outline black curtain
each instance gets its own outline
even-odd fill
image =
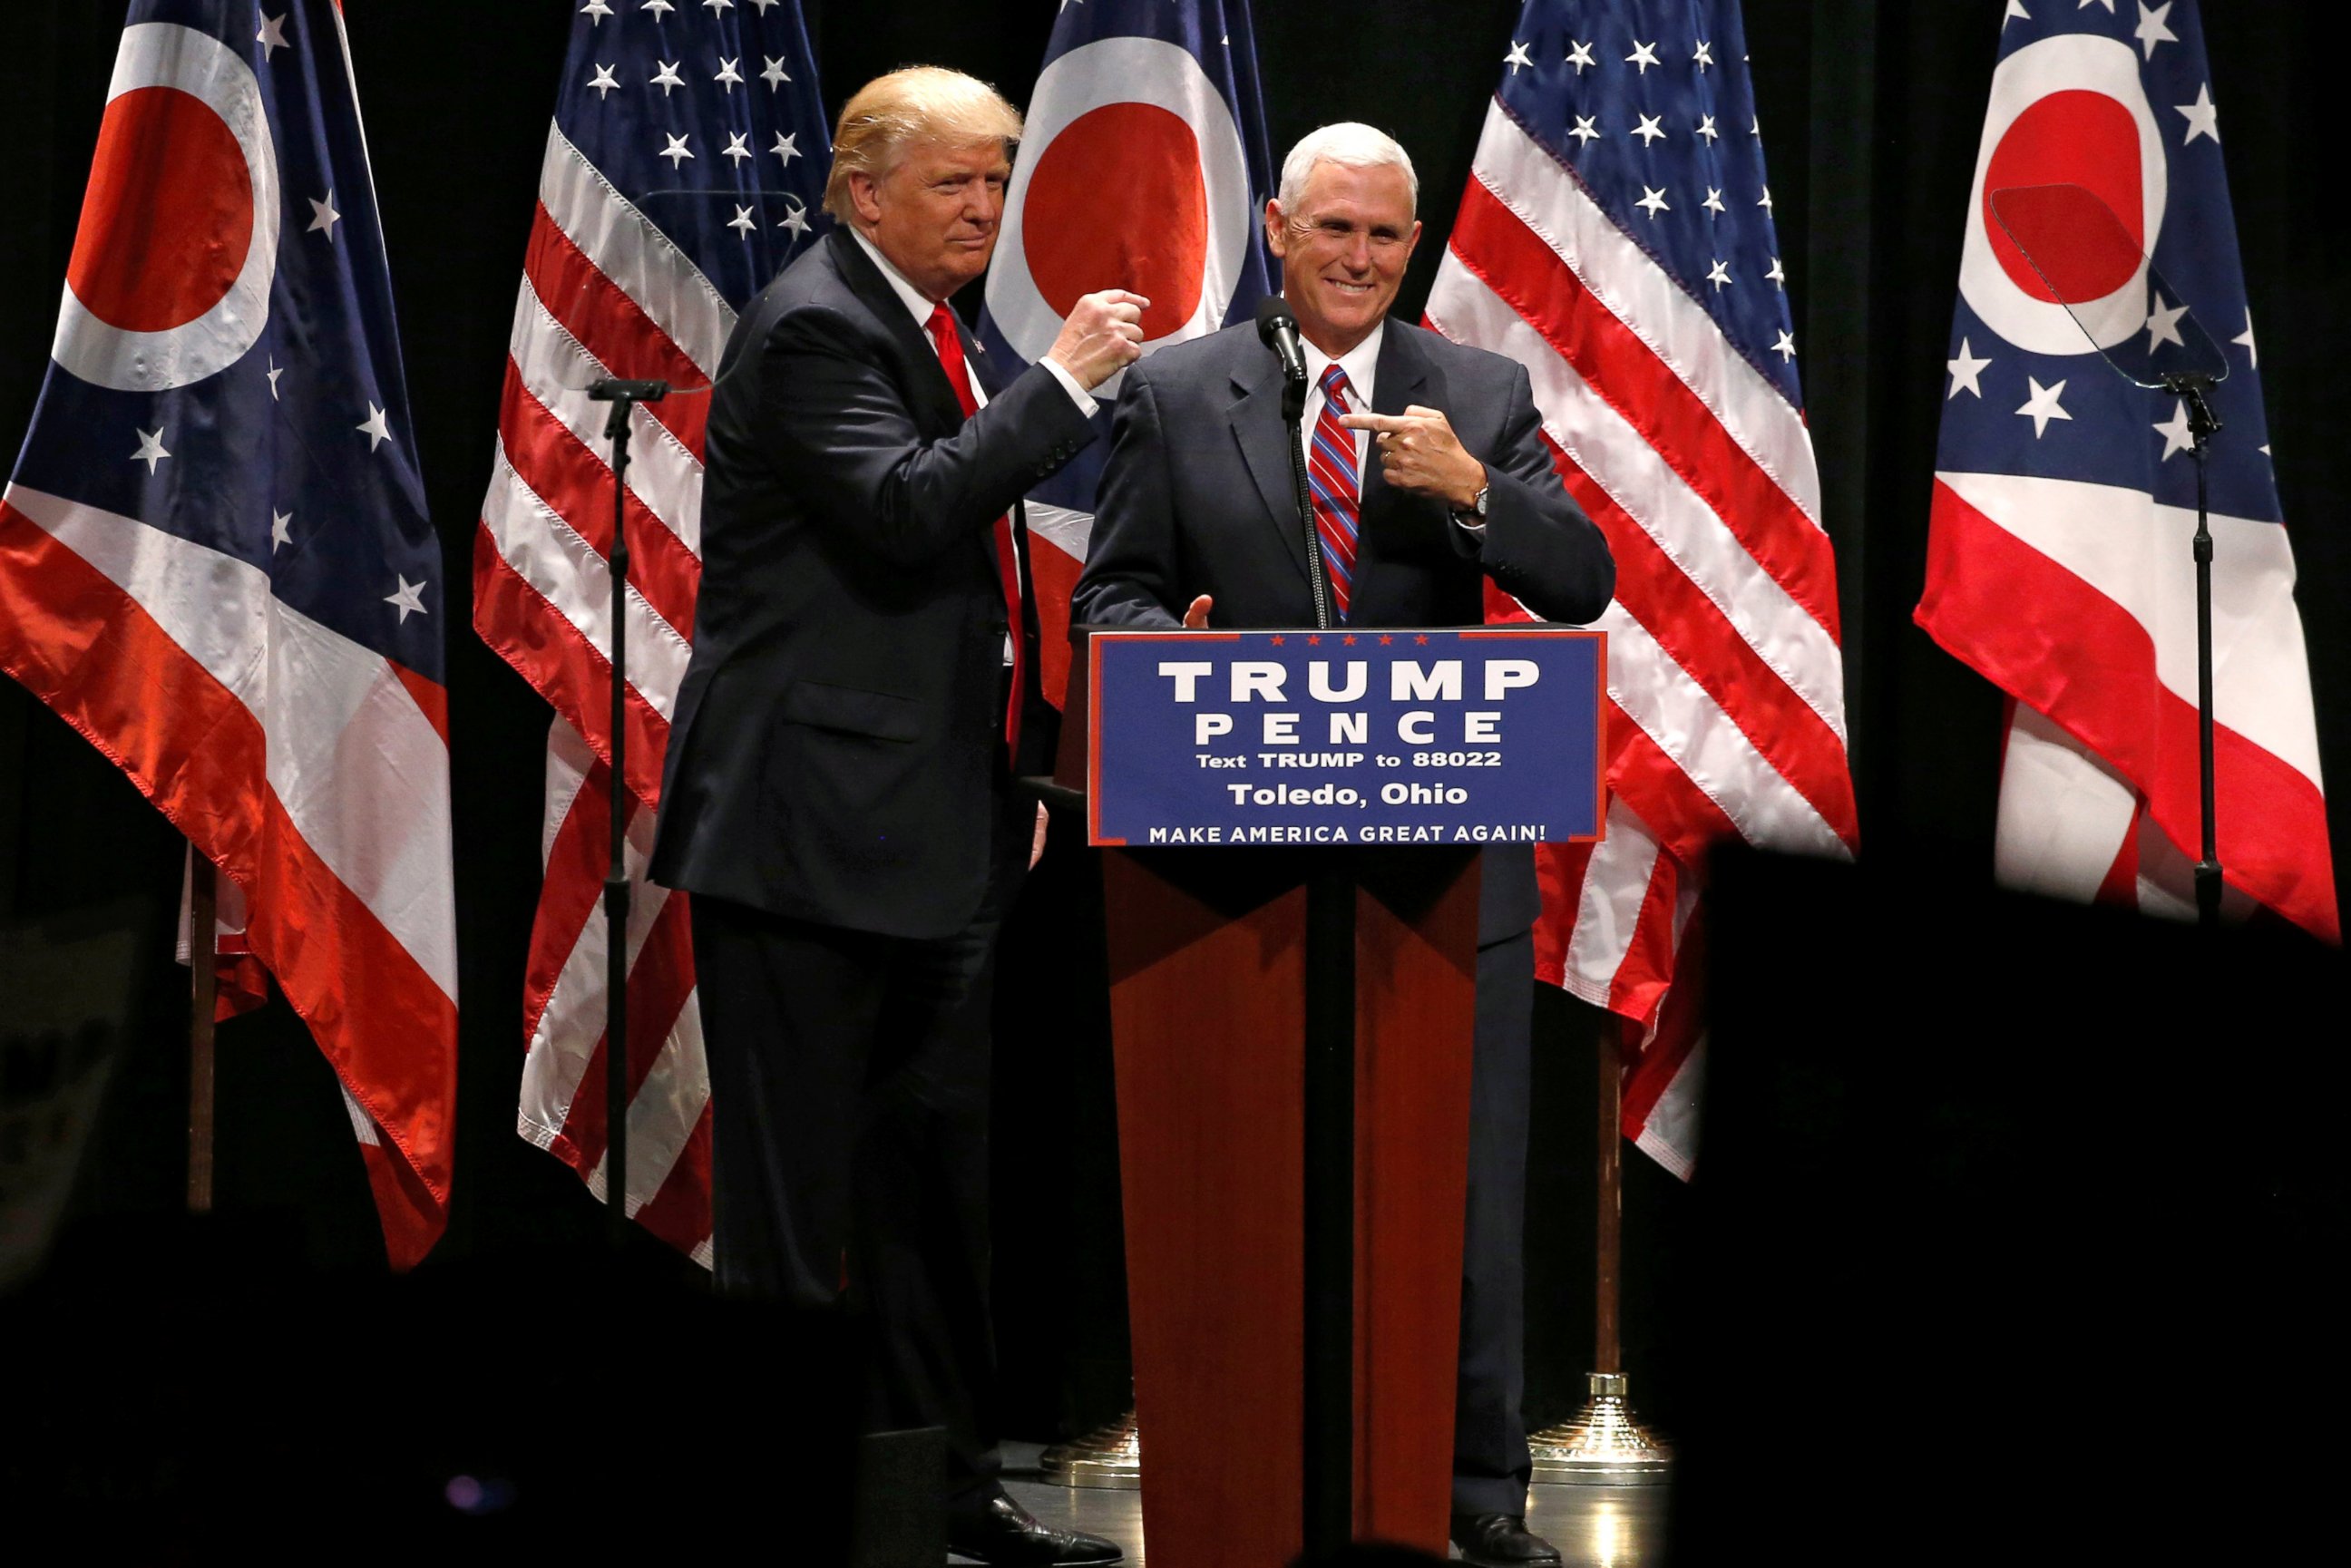
[[[2003,6],[2001,0],[1748,0],[1746,26],[1830,528],[1839,553],[1854,761],[1867,853],[1928,845],[1988,870],[2000,719],[1998,695],[1911,626],[1923,573],[1926,515],[1963,213]],[[545,706],[469,632],[471,541],[489,468],[507,334],[573,0],[516,0],[484,16],[396,0],[352,0],[348,14],[400,304],[422,463],[445,550],[463,1021],[456,1202],[446,1259],[585,1240],[598,1217],[576,1179],[515,1135],[522,967],[535,898]],[[2351,587],[2344,511],[2351,468],[2331,374],[2351,335],[2351,288],[2325,167],[2325,7],[2213,3],[2203,9],[2284,507],[2298,560],[2325,768],[2351,780],[2351,632],[2333,611]],[[999,1271],[1016,1428],[1040,1437],[1109,1412],[1124,1379],[1099,976],[1083,852],[1058,846],[1012,940],[999,1095]],[[1397,308],[1419,314],[1519,7],[1509,0],[1356,0],[1345,5],[1258,0],[1258,40],[1276,153],[1318,122],[1363,118],[1392,130],[1416,158],[1427,227]],[[12,7],[18,61],[0,103],[0,195],[11,218],[0,319],[0,441],[15,442],[37,396],[122,16],[117,0],[51,0]],[[176,897],[181,852],[172,833],[112,767],[12,684],[0,687],[0,915],[39,914],[132,892]],[[223,1030],[223,1201],[288,1213],[320,1262],[364,1265],[376,1253],[372,1212],[328,1072],[292,1018],[279,1006]],[[1552,996],[1541,1012],[1530,1413],[1548,1418],[1572,1402],[1589,1350],[1590,1019]],[[959,66],[1025,100],[1054,16],[1050,0],[809,0],[808,12],[831,110],[872,74],[915,60]],[[178,1197],[179,1046],[162,1025],[119,1088],[78,1201],[82,1213],[170,1208]],[[1670,1421],[1677,1359],[1644,1307],[1674,1287],[1679,1186],[1638,1157],[1629,1162],[1631,1365]],[[1792,1008],[1844,1007],[1843,977],[1867,972],[1868,953],[1828,953]],[[158,962],[159,1017],[180,977]],[[2339,883],[2349,821],[2333,812]]]

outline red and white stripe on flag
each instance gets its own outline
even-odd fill
[[[714,376],[736,313],[655,223],[620,195],[559,130],[551,130],[510,342],[495,467],[475,542],[475,631],[556,706],[548,755],[545,881],[528,958],[525,1071],[517,1120],[521,1135],[568,1162],[602,1197],[606,938],[600,894],[606,868],[611,776],[598,756],[609,747],[612,476],[601,434],[606,411],[580,390],[606,374],[706,384]],[[643,879],[657,797],[672,707],[687,663],[700,568],[699,521],[706,397],[684,397],[636,409],[625,517],[632,559],[627,598],[629,866],[633,892],[630,946],[630,1211],[651,1230],[707,1264],[710,1257],[708,1084],[694,992],[686,900]]]
[[[1498,103],[1489,107],[1468,185],[1427,306],[1429,324],[1450,338],[1505,354],[1527,366],[1556,465],[1575,499],[1607,536],[1618,567],[1617,596],[1596,624],[1609,632],[1608,820],[1602,842],[1537,850],[1545,903],[1537,935],[1539,977],[1626,1019],[1641,1049],[1627,1074],[1625,1131],[1667,1167],[1687,1175],[1693,1162],[1701,1035],[1690,968],[1705,852],[1722,840],[1842,858],[1855,852],[1858,831],[1847,759],[1833,552],[1820,524],[1816,466],[1801,410],[1733,349],[1707,308]]]

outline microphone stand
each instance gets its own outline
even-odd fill
[[[1325,579],[1326,570],[1312,509],[1304,446],[1302,418],[1308,383],[1302,375],[1292,378],[1286,374],[1282,398],[1282,413],[1289,431],[1294,499],[1305,540],[1311,590],[1318,630],[1329,630],[1332,625]]]
[[[624,507],[632,410],[639,404],[664,401],[671,390],[666,381],[605,378],[588,388],[589,399],[612,404],[603,433],[611,444],[613,486],[612,536],[608,559],[611,584],[611,661],[609,861],[603,897],[607,946],[606,1088],[607,1143],[604,1166],[609,1240],[616,1252],[629,1244],[628,1171],[627,935],[632,893],[626,863],[626,680],[625,599],[630,561]]]
[[[2191,541],[2196,570],[2199,779],[2200,790],[2200,854],[2193,872],[2199,925],[2209,929],[2219,924],[2223,883],[2217,844],[2215,761],[2214,688],[2211,622],[2211,572],[2214,551],[2208,523],[2208,452],[2210,437],[2222,427],[2206,398],[2214,378],[2199,372],[2168,374],[2161,384],[2185,402],[2197,480],[2197,527]]]

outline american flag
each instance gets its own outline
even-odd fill
[[[1528,366],[1554,457],[1569,489],[1608,537],[1618,568],[1617,597],[1597,624],[1609,633],[1609,812],[1602,843],[1540,851],[1545,901],[1537,954],[1541,977],[1623,1017],[1646,1041],[1625,1085],[1624,1128],[1660,1162],[1687,1176],[1692,1163],[1700,1053],[1689,986],[1675,984],[1693,937],[1703,854],[1723,839],[1837,857],[1852,854],[1858,835],[1847,758],[1834,558],[1824,531],[1739,8],[1734,0],[1633,7],[1601,0],[1532,0],[1513,28],[1459,212],[1427,306],[1428,323],[1449,337],[1506,354]]]
[[[1248,0],[1099,0],[1058,13],[1038,78],[988,282],[979,335],[999,364],[1025,367],[1045,354],[1080,293],[1116,286],[1153,300],[1144,319],[1144,355],[1246,319],[1273,286],[1260,220],[1272,183]],[[1040,631],[1040,679],[1047,699],[1060,706],[1066,685],[1071,594],[1084,562],[1120,376],[1095,389],[1102,437],[1029,493],[1026,505]],[[1198,223],[1169,221],[1190,207]]]
[[[456,1008],[441,564],[416,464],[387,262],[340,7],[319,0],[134,0],[121,39],[45,386],[0,513],[0,663],[118,763],[223,875],[225,903],[245,905],[246,945],[308,1027],[340,1079],[395,1267],[418,1261],[445,1228],[455,1128]]]
[[[2188,916],[2201,833],[2193,579],[2195,466],[2183,401],[2116,374],[2050,285],[2059,281],[2108,350],[2143,373],[2194,353],[2227,373],[2209,399],[2222,425],[2210,445],[2218,830],[2226,912],[2268,911],[2327,939],[2340,939],[2307,664],[2294,591],[2295,569],[2271,466],[2253,330],[2224,176],[2222,131],[2194,0],[2149,6],[2008,5],[1969,208],[1932,504],[1928,576],[1917,622],[2013,699],[2002,768],[1995,862],[2001,881],[2055,895]],[[2028,258],[2009,237],[1996,198],[2002,190],[2065,184],[2092,192],[2128,237],[2109,246],[2037,240]]]
[[[580,391],[601,376],[665,379],[682,389],[709,385],[739,309],[824,227],[820,204],[831,157],[815,68],[798,0],[586,0],[575,16],[510,343],[496,461],[475,544],[475,630],[554,706],[546,781],[543,888],[528,962],[519,1132],[568,1162],[603,1197],[606,932],[601,904],[609,819],[611,471],[602,429],[607,409]],[[699,522],[706,392],[642,407],[635,413],[626,526],[631,550],[626,789],[631,875],[629,1210],[651,1231],[706,1264],[711,1259],[709,1090],[695,996],[686,899],[644,881],[672,706],[688,660],[700,567]]]

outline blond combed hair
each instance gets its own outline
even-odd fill
[[[849,176],[855,172],[883,179],[907,146],[925,141],[960,148],[994,141],[1004,143],[1008,152],[1022,132],[1022,115],[989,85],[960,72],[935,67],[904,68],[867,83],[845,104],[833,138],[833,161],[822,205],[840,222],[854,225],[855,217],[849,193]]]

